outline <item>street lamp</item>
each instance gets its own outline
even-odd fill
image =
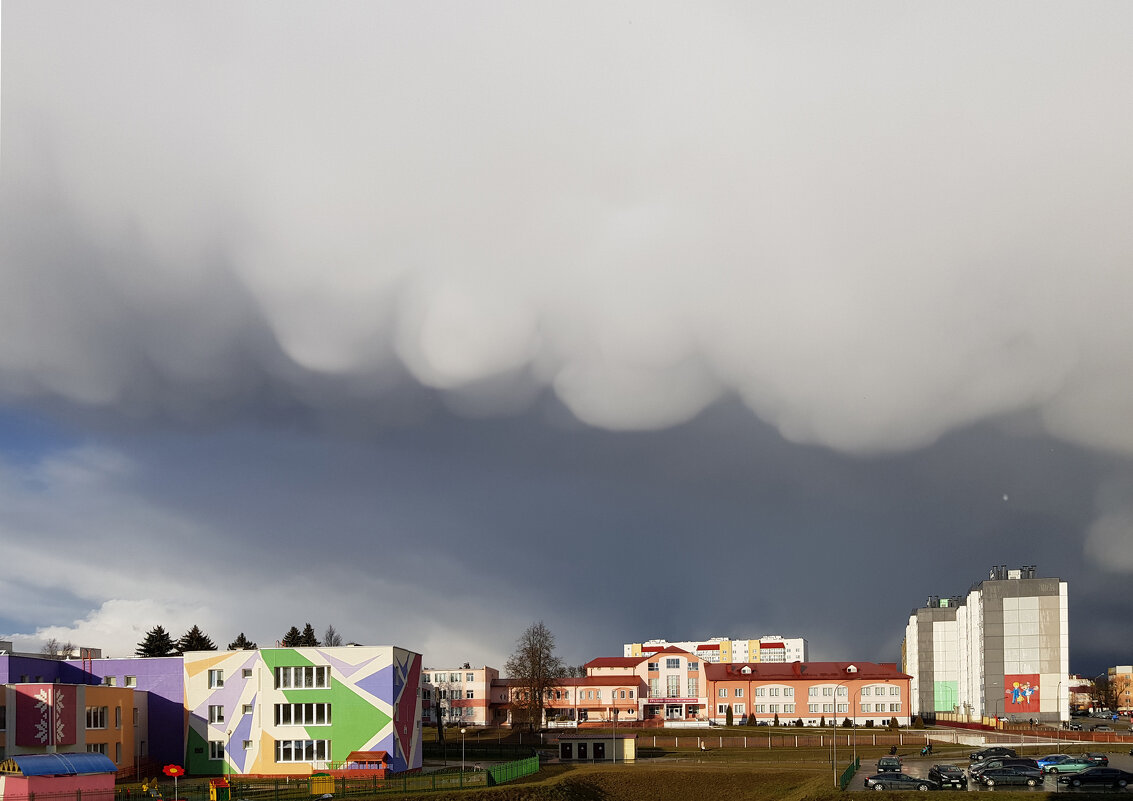
[[[462,752],[461,773],[463,774],[465,767],[465,738],[466,728],[462,727],[460,731],[462,738]]]

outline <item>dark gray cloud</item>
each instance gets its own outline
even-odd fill
[[[198,613],[223,626],[222,608],[277,607],[318,587],[341,621],[373,620],[351,610],[395,609],[400,629],[449,654],[497,654],[527,617],[557,618],[576,660],[636,637],[775,631],[810,636],[819,655],[892,649],[905,610],[925,593],[958,594],[994,563],[1026,562],[1077,579],[1088,638],[1071,646],[1098,660],[1101,634],[1120,620],[1106,600],[1133,569],[1132,413],[1129,196],[1133,113],[1119,98],[1133,58],[1123,36],[1133,11],[1114,3],[1081,15],[1069,4],[815,6],[811,8],[576,4],[568,12],[530,4],[326,5],[236,3],[205,10],[118,4],[6,3],[0,239],[0,403],[56,420],[68,442],[5,461],[6,533],[35,561],[34,542],[89,524],[108,537],[127,530],[141,571],[169,553],[188,571],[178,601],[157,608],[180,621]],[[91,579],[69,589],[77,618],[99,609],[83,631],[102,636],[157,596],[150,579],[118,598]],[[487,641],[459,618],[472,608],[502,620]],[[853,595],[861,622],[831,624],[822,613]],[[252,590],[284,575],[264,604]],[[294,621],[265,611],[263,629]],[[58,581],[21,594],[47,598]]]

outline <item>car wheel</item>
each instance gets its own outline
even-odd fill
[[[1123,788],[1127,785],[1127,781],[1123,779],[1119,779],[1116,783],[1116,785],[1119,789]]]
[[[1048,769],[1048,773],[1056,775],[1059,773],[1058,769],[1054,767],[1052,767]]]
[[[1037,785],[1037,780],[1033,778],[1028,778],[1026,781],[1027,786],[1033,787]]]
[[[919,791],[928,791],[930,787],[926,784],[922,783],[918,784],[916,789]]]
[[[990,779],[985,779],[985,784],[990,787],[995,785],[993,784],[995,784],[994,780],[989,778]]]
[[[885,790],[883,785],[879,783],[875,783],[873,789],[877,791],[881,791]]]

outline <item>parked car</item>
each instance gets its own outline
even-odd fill
[[[1044,772],[1052,774],[1077,773],[1089,768],[1094,767],[1094,763],[1081,756],[1072,756],[1064,760],[1049,765],[1042,769]]]
[[[940,789],[932,779],[913,777],[898,771],[881,773],[866,778],[865,783],[866,788],[879,791],[886,790],[892,790],[913,789],[923,791]]]
[[[1071,730],[1081,731],[1083,727],[1081,723],[1075,722],[1071,722],[1067,724],[1067,728]]]
[[[1082,755],[1084,759],[1090,762],[1095,766],[1106,767],[1109,765],[1109,759],[1107,755],[1103,753],[1087,753]]]
[[[1041,771],[1036,761],[1033,759],[1025,758],[1011,758],[991,759],[980,762],[973,765],[969,768],[969,776],[973,779],[979,779],[983,772],[990,769],[997,769],[1003,767],[1025,767]]]
[[[876,765],[876,769],[878,773],[889,772],[900,772],[902,768],[902,759],[898,756],[889,755],[880,757],[877,761]]]
[[[1114,730],[1111,726],[1105,725],[1094,725],[1091,730],[1098,732],[1113,732]]]
[[[972,752],[969,756],[970,761],[982,761],[993,758],[1005,757],[1009,757],[1013,758],[1018,756],[1016,751],[1010,748],[997,746],[995,747],[989,747],[978,751]]]
[[[927,776],[942,787],[948,787],[965,788],[967,785],[967,778],[962,769],[953,765],[941,764],[934,764],[930,769]]]
[[[987,786],[1022,784],[1033,787],[1042,783],[1044,777],[1040,769],[1022,765],[1011,765],[989,769],[980,774],[980,781]]]
[[[1073,787],[1089,785],[1101,785],[1121,789],[1133,782],[1133,773],[1114,768],[1102,767],[1093,767],[1076,774],[1059,777],[1057,781],[1061,784],[1067,784]]]
[[[1071,756],[1067,754],[1050,754],[1036,759],[1036,763],[1040,768],[1045,769],[1047,766],[1071,759]]]

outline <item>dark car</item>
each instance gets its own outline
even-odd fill
[[[902,768],[902,761],[900,757],[891,755],[881,757],[877,760],[876,769],[879,773],[886,772],[900,772]]]
[[[1117,788],[1124,788],[1133,781],[1133,773],[1114,768],[1102,767],[1093,767],[1076,774],[1058,777],[1058,782],[1075,787],[1087,785],[1102,785]]]
[[[886,790],[894,790],[911,789],[923,791],[940,789],[938,785],[930,779],[910,776],[899,771],[881,773],[866,778],[865,783],[866,788],[879,791]]]
[[[942,787],[950,787],[963,788],[967,786],[967,777],[961,769],[953,765],[941,764],[934,764],[930,769],[927,776]]]
[[[1104,767],[1108,767],[1109,764],[1109,760],[1107,755],[1103,753],[1087,753],[1082,755],[1085,760],[1090,762],[1095,766]]]
[[[1040,769],[1021,765],[1011,765],[986,770],[980,774],[979,779],[982,783],[988,786],[1019,784],[1024,784],[1032,787],[1041,784],[1043,780],[1043,775]]]
[[[1009,758],[991,759],[973,764],[969,769],[969,776],[973,779],[979,779],[983,772],[990,769],[996,769],[1006,767],[1024,767],[1042,771],[1035,760],[1023,757],[1024,758]]]
[[[1017,752],[1011,748],[1003,747],[990,747],[971,753],[969,756],[970,761],[981,761],[993,758],[1008,757],[1014,758],[1018,756]]]

